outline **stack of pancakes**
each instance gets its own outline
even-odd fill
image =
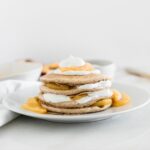
[[[87,113],[96,112],[104,110],[108,108],[112,105],[112,101],[111,97],[112,95],[111,86],[111,82],[109,78],[101,74],[97,74],[77,75],[73,75],[53,74],[53,73],[41,77],[41,80],[43,83],[40,89],[41,91],[38,97],[42,107],[46,108],[48,111],[63,114],[80,114]]]

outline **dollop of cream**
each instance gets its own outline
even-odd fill
[[[76,67],[85,65],[85,61],[82,59],[78,57],[71,56],[66,59],[62,60],[59,64],[60,67]]]
[[[102,72],[98,69],[94,69],[89,71],[84,70],[86,71],[80,70],[71,70],[61,71],[61,70],[60,68],[66,67],[66,68],[69,67],[67,68],[72,67],[80,67],[85,65],[86,63],[83,59],[78,57],[71,56],[67,58],[68,59],[63,60],[59,63],[59,67],[61,67],[57,69],[54,70],[51,70],[47,73],[50,74],[55,74],[70,75],[82,75],[95,74],[99,74]]]

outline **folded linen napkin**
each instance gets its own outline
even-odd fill
[[[23,89],[29,87],[35,83],[36,82],[32,81],[34,82],[30,81],[12,80],[7,80],[5,81],[1,81],[0,84],[0,126],[2,126],[12,120],[16,118],[19,114],[17,114],[7,109],[2,105],[2,101],[7,95],[16,91],[17,90]]]

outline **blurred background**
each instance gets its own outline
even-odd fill
[[[1,0],[0,5],[0,63],[11,61],[17,59],[32,58],[38,61],[49,62],[64,58],[71,54],[85,58],[110,59],[121,65],[148,65],[150,62],[149,58],[150,56],[150,0],[107,0],[103,1],[97,0],[34,0]]]

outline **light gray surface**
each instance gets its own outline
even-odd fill
[[[48,150],[52,149],[57,150],[74,150],[78,149],[95,150],[99,149],[108,150],[134,150],[132,149],[141,150],[149,150],[150,146],[150,141],[149,143],[150,135],[150,104],[141,109],[133,112],[100,122],[87,123],[77,124],[67,124],[53,123],[46,121],[27,117],[21,116],[15,120],[8,124],[0,128],[0,147],[4,150],[24,150],[31,149],[42,150],[40,149]],[[123,82],[128,83],[126,82],[135,83],[138,87],[139,85],[148,90],[150,87],[149,81],[125,75],[122,71],[117,76],[117,80]]]
[[[38,150],[45,149],[43,150],[56,149],[54,150],[84,149],[90,150],[89,149],[95,150],[99,148],[106,150],[119,150],[134,149],[138,150],[145,149],[143,150],[149,149],[150,145],[149,141],[150,135],[150,105],[147,105],[146,107],[134,112],[114,118],[106,120],[102,122],[98,122],[77,124],[67,124],[53,123],[46,121],[21,116],[12,122],[6,125],[0,129],[0,145],[3,150],[11,150],[13,149],[18,150],[23,149],[21,150],[34,149]]]

